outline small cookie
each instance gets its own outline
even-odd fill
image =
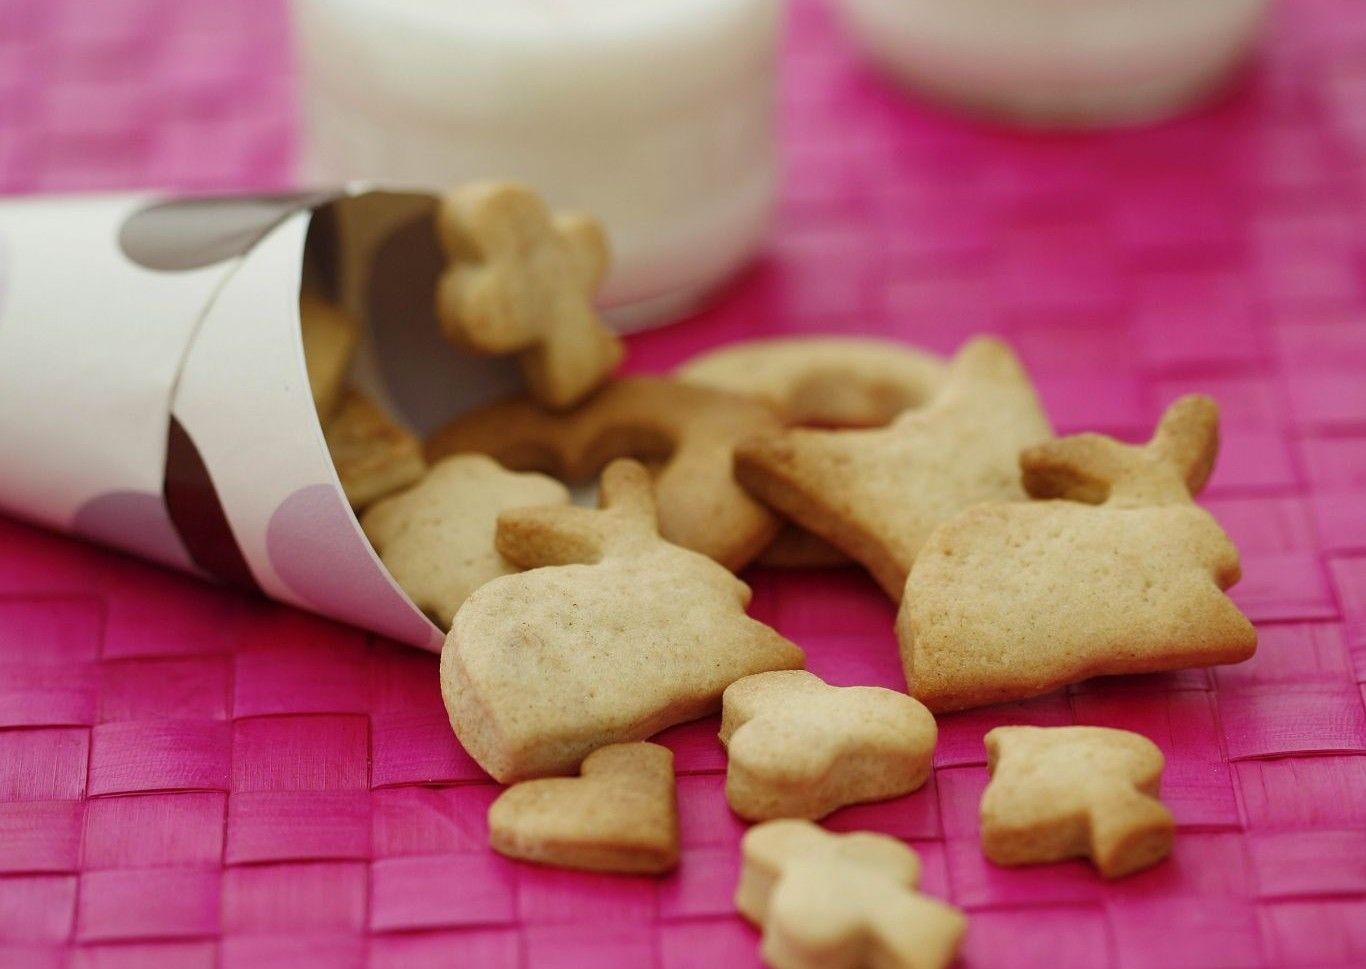
[[[1089,857],[1105,878],[1119,878],[1155,864],[1170,853],[1174,834],[1173,816],[1157,798],[1164,757],[1149,739],[1125,730],[1084,726],[1043,728],[1024,725],[994,728],[984,737],[991,779],[981,802],[982,845],[985,855],[996,864],[1010,866],[1053,862],[1076,857]]]
[[[788,424],[833,427],[876,427],[886,424],[903,411],[924,405],[937,394],[946,376],[946,365],[940,358],[893,341],[872,338],[821,336],[767,339],[728,344],[692,358],[676,371],[678,378],[687,383],[759,397],[776,410]]]
[[[745,615],[751,589],[714,561],[664,541],[659,537],[648,472],[635,461],[621,460],[607,466],[600,483],[601,511],[567,506],[505,511],[498,520],[497,548],[509,561],[530,571],[494,580],[473,593],[457,613],[441,657],[441,690],[456,734],[478,764],[502,783],[571,771],[593,750],[611,743],[645,739],[666,727],[717,712],[724,689],[740,677],[769,670],[799,668],[805,659],[801,650],[767,626]]]
[[[1021,454],[1025,482],[1032,494],[1064,500],[982,504],[968,510],[934,531],[911,571],[897,623],[903,666],[912,695],[937,712],[1031,697],[1092,676],[1152,672],[1243,661],[1255,652],[1256,631],[1224,592],[1241,576],[1238,552],[1215,520],[1191,499],[1209,475],[1217,448],[1217,408],[1208,398],[1193,396],[1178,400],[1165,414],[1151,442],[1136,448],[1092,433],[1050,442]]]
[[[736,448],[735,475],[744,486],[768,504],[865,565],[892,599],[900,599],[912,561],[932,530],[961,510],[984,500],[1024,498],[1019,480],[1018,455],[1022,448],[1047,440],[1052,433],[1026,373],[1007,346],[995,339],[979,338],[970,341],[954,358],[940,393],[923,408],[904,412],[886,427],[872,430],[837,430],[791,429],[748,440]]]
[[[825,540],[789,522],[783,524],[775,537],[754,560],[754,564],[765,567],[787,569],[808,569],[829,568],[852,565],[853,561],[840,550]]]
[[[904,694],[879,687],[832,687],[807,671],[797,670],[756,674],[733,683],[724,693],[720,738],[729,755],[726,794],[733,811],[751,821],[779,818],[820,818],[845,805],[895,797],[920,788],[928,778],[937,735],[935,720],[923,705]]]
[[[526,781],[509,788],[492,805],[488,814],[491,847],[504,856],[560,867],[594,871],[653,874],[668,871],[677,865],[679,850],[679,825],[672,751],[652,743],[637,742],[610,745],[594,751],[583,761],[578,778],[550,778]]]
[[[548,412],[526,397],[508,400],[462,415],[433,434],[426,445],[429,461],[458,452],[487,453],[509,468],[541,471],[572,482],[591,480],[610,460],[628,456],[659,466],[655,482],[661,533],[666,540],[707,555],[734,571],[746,564],[770,542],[780,527],[776,517],[735,482],[731,460],[736,442],[750,435],[781,430],[781,423],[768,407],[751,398],[649,376],[614,380],[575,411],[563,414]]]
[[[313,292],[306,290],[300,294],[300,314],[303,348],[308,378],[316,410],[325,423],[331,419],[341,402],[347,373],[360,338],[360,328],[354,318],[336,305]]]
[[[438,461],[417,485],[374,505],[362,518],[363,528],[390,574],[413,602],[443,628],[449,629],[456,612],[472,592],[492,579],[519,571],[498,553],[494,542],[498,514],[514,507],[570,504],[570,494],[557,480],[538,474],[509,472],[484,455],[458,455]]]
[[[563,409],[579,402],[605,381],[623,357],[622,343],[597,315],[592,302],[609,263],[607,240],[599,222],[577,213],[552,216],[541,199],[527,186],[506,182],[483,182],[464,186],[443,198],[437,218],[439,234],[450,265],[440,280],[437,301],[438,316],[448,337],[472,352],[503,355],[517,352],[532,394],[546,407]]]
[[[367,396],[354,388],[347,391],[338,410],[324,428],[325,440],[340,482],[352,508],[358,510],[417,481],[426,469],[420,442],[410,431],[396,423]]]
[[[968,923],[962,911],[917,892],[922,867],[916,853],[896,838],[864,831],[836,836],[805,820],[774,820],[753,827],[742,840],[742,869],[735,902],[740,914],[762,929],[761,957],[774,969],[943,969],[953,961]]]

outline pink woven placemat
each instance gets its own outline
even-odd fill
[[[1005,333],[1031,364],[1058,427],[1143,435],[1169,398],[1197,387],[1225,405],[1226,448],[1207,500],[1243,549],[1246,577],[1233,595],[1259,625],[1263,643],[1253,662],[1215,671],[1091,682],[1035,701],[942,718],[935,778],[916,795],[836,814],[832,828],[874,828],[906,837],[925,858],[928,890],[971,911],[963,966],[1134,969],[1366,966],[1366,217],[1366,13],[1358,0],[1291,0],[1282,7],[1263,62],[1237,95],[1199,116],[1147,131],[1087,137],[1025,137],[953,120],[904,99],[864,70],[815,3],[796,4],[786,75],[787,189],[769,257],[696,321],[633,339],[633,366],[663,370],[693,351],[736,337],[842,329],[890,335],[947,351],[978,330]],[[49,967],[611,967],[701,969],[755,965],[756,935],[731,913],[741,827],[722,799],[724,761],[710,720],[665,735],[677,755],[685,853],[677,874],[662,880],[586,876],[508,863],[486,848],[485,808],[498,791],[452,740],[438,696],[435,658],[0,518],[0,967]],[[279,1],[0,0],[0,191],[20,192],[150,185],[205,188],[285,184],[291,150],[291,83],[284,13]],[[1123,725],[1152,737],[1169,756],[1164,789],[1181,827],[1172,859],[1113,886],[1079,863],[1025,871],[998,871],[981,858],[974,817],[985,776],[981,734],[996,723]],[[804,645],[813,670],[834,682],[902,685],[891,628],[892,607],[859,572],[754,575],[755,613]]]

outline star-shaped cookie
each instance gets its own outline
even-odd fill
[[[915,556],[934,528],[967,506],[993,499],[1024,499],[1017,466],[1020,450],[1051,438],[1051,430],[1027,375],[1009,348],[993,338],[976,338],[963,347],[952,362],[941,390],[925,407],[904,413],[886,427],[868,430],[791,429],[751,439],[736,449],[735,474],[742,484],[762,500],[865,565],[892,599],[899,600]]]
[[[552,216],[541,199],[528,187],[511,182],[481,182],[462,187],[443,198],[438,215],[438,231],[449,262],[440,282],[437,297],[438,316],[448,337],[469,350],[484,354],[518,354],[532,394],[546,406],[563,410],[579,402],[604,381],[622,359],[623,345],[597,314],[592,302],[609,262],[608,243],[599,223],[583,215],[571,214]]]
[[[449,628],[458,609],[472,592],[490,580],[519,571],[494,547],[498,514],[516,507],[570,504],[570,493],[561,483],[544,475],[508,471],[484,455],[466,454],[449,457],[435,464],[416,485],[373,506],[362,516],[362,526],[388,571],[413,601],[442,628]]]

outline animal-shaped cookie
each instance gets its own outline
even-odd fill
[[[422,476],[426,467],[421,445],[415,435],[392,419],[367,396],[354,388],[347,390],[337,411],[324,427],[325,440],[340,482],[353,509],[363,509],[379,499],[412,484]]]
[[[311,391],[317,412],[324,422],[332,418],[342,400],[346,375],[360,338],[360,327],[354,318],[330,301],[306,289],[300,296],[300,319],[305,362]]]
[[[1022,453],[1024,481],[1031,494],[1058,500],[982,504],[957,516],[931,535],[912,570],[896,625],[909,692],[937,712],[1033,696],[1091,676],[1155,672],[1245,660],[1257,645],[1254,628],[1223,592],[1241,576],[1237,551],[1212,516],[1192,502],[1211,470],[1217,447],[1217,408],[1210,399],[1191,395],[1171,405],[1148,445],[1132,447],[1092,433],[1053,441]]]
[[[532,779],[512,786],[495,801],[489,811],[490,843],[495,850],[509,857],[567,868],[628,873],[662,873],[676,866],[679,853],[679,826],[672,751],[656,744],[637,742],[610,745],[596,750],[583,761],[580,777]]]
[[[712,559],[665,542],[659,536],[648,474],[638,462],[622,460],[607,466],[600,483],[601,510],[550,506],[504,512],[499,518],[497,548],[509,561],[530,571],[497,579],[476,590],[458,611],[441,655],[441,687],[453,728],[467,751],[499,782],[571,772],[590,751],[611,743],[644,739],[668,726],[717,712],[724,689],[743,675],[802,666],[804,653],[772,629],[744,614],[751,589]]]
[[[541,199],[527,186],[505,182],[482,182],[464,186],[443,198],[438,215],[438,230],[449,264],[438,285],[437,312],[448,338],[476,353],[518,355],[533,396],[548,408],[567,408],[582,400],[606,379],[624,355],[621,341],[601,322],[592,301],[609,264],[608,246],[600,223],[577,213],[552,216]]]
[[[938,357],[893,341],[864,337],[819,336],[765,339],[728,344],[690,359],[676,371],[678,378],[688,383],[759,397],[773,407],[788,424],[834,427],[874,427],[883,425],[905,410],[924,405],[936,395],[945,378],[946,364]]]
[[[1087,726],[1046,728],[1016,726],[995,728],[984,737],[991,779],[981,802],[982,846],[987,858],[1000,865],[1025,865],[1088,856],[1104,877],[1117,878],[1150,866],[1170,854],[1174,830],[1173,816],[1157,798],[1164,761],[1161,751],[1145,737],[1123,730]]]
[[[735,813],[751,821],[779,818],[820,818],[844,805],[899,796],[923,786],[929,775],[937,734],[934,718],[923,705],[902,693],[878,687],[832,687],[805,670],[760,673],[735,682],[724,693],[720,739],[728,750],[727,799]]]
[[[768,545],[780,527],[776,516],[737,484],[731,471],[736,442],[753,434],[780,431],[782,424],[767,406],[752,398],[649,376],[614,380],[573,412],[560,414],[547,411],[528,398],[515,398],[467,413],[435,432],[426,445],[430,461],[458,452],[487,453],[509,468],[542,471],[572,482],[591,480],[611,459],[629,456],[657,466],[655,485],[662,536],[671,542],[707,555],[736,571]]]
[[[952,963],[966,928],[966,918],[958,909],[917,892],[921,867],[915,852],[895,838],[866,831],[836,836],[805,820],[774,820],[753,827],[742,840],[742,869],[735,900],[739,913],[763,930],[761,956],[772,969],[942,969]]]
[[[459,608],[472,592],[490,580],[518,571],[495,548],[496,519],[501,512],[515,507],[570,504],[569,492],[560,482],[540,474],[508,472],[487,456],[470,454],[449,457],[435,464],[418,484],[371,507],[362,518],[362,526],[388,571],[415,604],[447,630]]]
[[[766,503],[863,563],[893,600],[900,599],[911,564],[932,529],[961,510],[984,500],[1023,498],[1017,461],[1020,450],[1052,436],[1029,379],[1011,351],[996,339],[977,338],[961,349],[951,364],[940,392],[925,407],[904,412],[886,427],[869,430],[821,430],[797,428],[754,437],[736,449],[735,474],[742,484]]]

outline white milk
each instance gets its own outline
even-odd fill
[[[557,207],[585,210],[605,221],[614,251],[614,267],[601,296],[617,321],[635,325],[674,317],[744,264],[763,243],[775,190],[774,67],[782,11],[778,0],[293,0],[304,87],[304,183],[325,185],[361,178],[437,190],[480,177],[512,177],[535,185]]]

